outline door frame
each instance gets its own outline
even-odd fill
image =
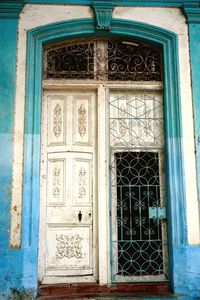
[[[110,188],[109,169],[110,160],[109,145],[109,101],[110,93],[116,90],[121,91],[153,91],[161,93],[163,98],[163,82],[159,81],[155,82],[119,82],[113,81],[113,82],[97,80],[91,80],[85,84],[85,80],[71,80],[49,79],[43,81],[42,85],[43,91],[43,99],[50,95],[60,95],[63,97],[71,92],[79,94],[83,91],[88,93],[92,92],[96,94],[95,100],[96,110],[96,133],[98,132],[96,140],[96,148],[95,153],[96,159],[95,173],[98,177],[95,179],[96,191],[94,198],[96,199],[94,205],[95,208],[93,213],[94,221],[93,227],[95,232],[93,232],[93,239],[96,240],[93,248],[93,252],[96,257],[96,268],[94,264],[94,276],[89,275],[85,276],[72,277],[68,276],[54,276],[46,278],[45,275],[45,226],[44,219],[46,219],[46,208],[45,203],[46,194],[44,186],[46,187],[45,181],[47,176],[46,169],[47,162],[45,162],[43,150],[45,147],[47,137],[45,136],[43,131],[45,122],[43,117],[47,114],[45,109],[46,101],[42,101],[41,130],[41,153],[40,196],[41,201],[40,206],[39,243],[38,268],[39,280],[44,284],[67,283],[81,283],[94,282],[98,281],[98,270],[108,273],[111,282],[114,283],[118,282],[113,279],[112,260],[113,252],[111,243],[112,239],[111,220],[113,218],[112,203]],[[142,282],[142,280],[129,278],[127,282]]]
[[[163,48],[164,90],[165,135],[166,139],[166,157],[167,163],[166,167],[167,179],[168,217],[171,221],[168,227],[169,233],[170,260],[171,280],[174,281],[175,266],[173,269],[173,261],[175,261],[178,254],[175,247],[187,244],[185,189],[182,138],[181,105],[180,98],[179,81],[178,44],[178,38],[176,34],[167,30],[154,26],[132,21],[117,19],[112,19],[112,27],[110,32],[96,32],[93,19],[76,19],[47,25],[28,31],[27,40],[26,92],[25,117],[24,152],[24,170],[23,193],[23,215],[26,216],[26,228],[28,225],[28,231],[23,225],[22,232],[22,238],[31,250],[32,260],[35,266],[34,270],[35,272],[34,276],[37,283],[38,244],[39,224],[40,190],[40,148],[41,116],[42,90],[42,49],[44,45],[63,40],[88,37],[94,38],[100,36],[108,38],[115,38],[120,37],[145,41],[151,43],[155,43]],[[99,271],[99,281],[101,284],[110,282],[110,278],[107,277],[102,267]]]

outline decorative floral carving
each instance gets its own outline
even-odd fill
[[[56,167],[55,167],[53,171],[53,188],[52,192],[55,198],[59,198],[60,194],[60,168]]]
[[[84,198],[84,197],[86,194],[86,188],[85,190],[86,182],[86,171],[82,166],[81,169],[79,171],[79,198]]]
[[[82,251],[82,248],[81,241],[84,239],[78,234],[73,235],[69,234],[65,235],[61,234],[57,234],[56,237],[57,242],[56,249],[57,247],[56,256],[57,258],[61,259],[65,257],[70,258],[82,258],[84,255]]]
[[[78,131],[81,137],[83,137],[86,133],[86,129],[87,121],[86,123],[87,114],[86,109],[84,104],[82,104],[78,110]]]
[[[57,104],[54,109],[53,112],[53,132],[57,139],[59,137],[61,133],[62,119],[62,113],[61,115],[62,111],[61,108],[59,104]]]

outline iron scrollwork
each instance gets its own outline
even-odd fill
[[[65,79],[102,79],[112,81],[158,81],[162,80],[162,64],[161,49],[150,45],[146,45],[140,42],[112,40],[88,40],[83,41],[76,41],[70,44],[66,43],[59,46],[58,45],[45,50],[45,64],[44,77],[48,79],[52,78]]]
[[[129,42],[123,41],[122,42],[109,40],[108,45],[108,80],[117,80],[130,81],[128,80],[137,81],[157,81],[161,80],[161,55],[160,51],[156,48],[151,47],[136,43]]]
[[[54,47],[51,49],[45,51],[45,62],[46,60],[45,67],[44,73],[46,78],[51,79],[49,78],[66,79],[94,79],[94,43],[77,43],[75,44],[67,44],[59,46]]]

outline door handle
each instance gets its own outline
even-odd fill
[[[79,210],[78,217],[79,222],[81,222],[82,218],[82,212],[80,211]]]

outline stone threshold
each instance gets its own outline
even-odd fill
[[[110,296],[106,295],[96,296],[88,296],[73,294],[69,295],[57,296],[40,296],[35,299],[40,300],[66,300],[70,299],[79,300],[127,300],[142,300],[140,299],[147,300],[159,299],[166,300],[173,300],[177,299],[188,300],[192,298],[185,296],[181,295],[177,295],[170,293],[161,293],[141,294],[135,293],[137,294],[128,294],[130,295],[124,294],[118,294]]]
[[[102,285],[95,283],[68,284],[43,285],[39,285],[38,290],[38,300],[47,300],[80,299],[90,299],[94,300],[103,299],[110,300],[119,299],[161,299],[188,299],[186,298],[179,298],[183,296],[173,294],[171,293],[170,286],[169,282],[161,282],[153,283],[151,282],[147,283],[126,283],[122,284]]]

